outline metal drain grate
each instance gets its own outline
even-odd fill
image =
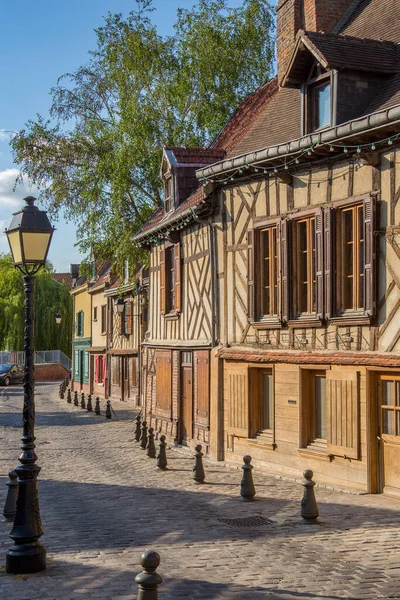
[[[273,522],[260,516],[253,516],[251,517],[240,518],[232,519],[218,519],[218,521],[227,525],[234,527],[261,527],[269,525]]]

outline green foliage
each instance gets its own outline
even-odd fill
[[[62,350],[67,356],[71,356],[72,330],[72,299],[65,284],[61,284],[54,280],[51,275],[52,268],[50,264],[45,268],[41,269],[36,277],[35,302],[35,350]],[[10,255],[0,255],[0,350],[23,350],[24,322],[24,300],[23,277],[14,266]],[[58,311],[62,314],[62,320],[61,324],[56,324],[55,317]]]
[[[173,37],[161,37],[151,21],[152,0],[136,0],[137,8],[125,19],[119,14],[108,14],[102,27],[97,28],[97,48],[91,53],[89,62],[74,73],[64,75],[51,91],[52,103],[49,118],[38,116],[12,139],[15,160],[31,180],[42,189],[42,196],[54,218],[60,210],[77,224],[80,250],[88,254],[92,248],[97,258],[118,258],[120,264],[126,257],[137,263],[144,258],[132,244],[130,239],[163,200],[159,172],[163,145],[208,146],[243,99],[269,78],[273,62],[273,11],[267,0],[244,0],[241,8],[229,9],[225,0],[199,0],[193,9],[179,9]]]

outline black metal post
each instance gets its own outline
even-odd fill
[[[40,572],[46,568],[46,550],[39,542],[39,538],[44,533],[41,522],[38,496],[37,479],[40,469],[36,462],[34,426],[35,422],[34,388],[35,384],[34,367],[34,277],[30,275],[24,275],[25,310],[24,350],[25,354],[24,379],[23,385],[24,389],[23,422],[22,453],[19,458],[21,465],[16,468],[19,486],[15,519],[10,535],[15,544],[9,548],[6,558],[6,573],[21,574]]]

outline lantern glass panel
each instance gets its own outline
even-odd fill
[[[25,260],[24,262],[29,263],[39,263],[44,262],[46,258],[51,236],[51,233],[41,233],[35,232],[33,233],[22,233],[22,237],[24,250]]]
[[[20,239],[19,231],[15,231],[13,232],[7,232],[7,235],[12,255],[14,264],[22,263],[22,259]]]

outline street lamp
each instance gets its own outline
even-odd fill
[[[59,324],[60,324],[62,320],[62,316],[59,311],[55,316],[56,323]]]
[[[37,484],[37,477],[41,469],[36,463],[34,426],[35,422],[34,387],[35,383],[34,372],[34,276],[45,263],[54,229],[49,222],[46,212],[39,210],[34,204],[35,198],[30,196],[24,199],[27,204],[19,212],[15,213],[8,230],[6,230],[14,264],[23,274],[25,297],[24,350],[25,355],[23,384],[24,390],[22,452],[19,458],[21,465],[17,467],[19,487],[15,519],[10,535],[15,544],[9,548],[6,558],[6,573],[21,574],[40,572],[46,568],[46,550],[38,541],[43,532],[40,515]]]
[[[124,312],[124,308],[125,304],[124,300],[122,298],[118,298],[115,302],[115,306],[118,313],[121,314]]]

